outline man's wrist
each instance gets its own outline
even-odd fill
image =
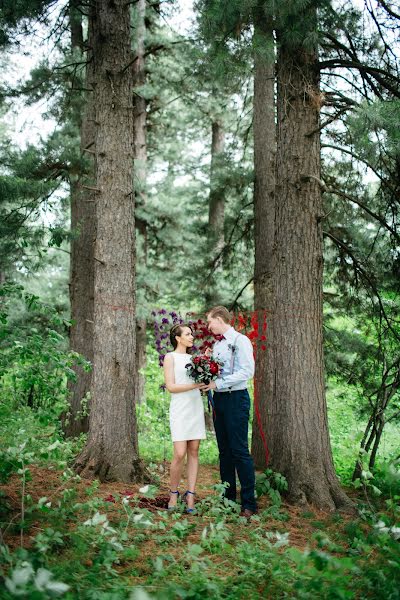
[[[219,378],[215,380],[215,385],[217,390],[221,389],[223,386],[223,379],[221,378]]]

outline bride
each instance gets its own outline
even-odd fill
[[[198,469],[198,453],[201,439],[206,439],[204,412],[200,391],[206,385],[194,383],[189,377],[185,367],[190,361],[190,355],[187,350],[193,346],[194,340],[192,329],[188,325],[176,324],[170,329],[170,341],[175,351],[166,354],[164,361],[164,373],[166,388],[171,393],[170,414],[170,425],[174,451],[173,457],[170,468],[170,497],[168,509],[172,510],[176,507],[179,495],[178,487],[181,477],[184,459],[187,454],[187,477],[188,481],[187,490],[183,496],[187,504],[186,512],[194,513],[194,500]]]

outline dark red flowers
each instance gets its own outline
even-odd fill
[[[213,375],[217,375],[219,371],[219,366],[215,361],[211,361],[209,367],[210,367],[210,371]]]
[[[200,355],[193,358],[191,362],[186,365],[189,377],[197,383],[203,383],[207,384],[217,378],[222,369],[223,363],[216,359],[204,355]]]

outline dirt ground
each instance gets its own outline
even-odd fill
[[[352,517],[344,515],[339,524],[334,518],[334,513],[324,511],[311,507],[306,510],[283,502],[281,509],[288,514],[285,522],[274,520],[272,517],[262,521],[253,520],[243,525],[244,539],[250,528],[263,526],[268,531],[284,531],[289,533],[290,545],[302,549],[309,545],[313,533],[318,530],[324,530],[329,536],[329,530],[337,532]],[[26,482],[25,494],[31,494],[33,502],[37,502],[40,498],[45,497],[54,504],[65,488],[75,487],[78,495],[77,502],[84,502],[88,500],[87,489],[93,481],[85,479],[72,484],[61,480],[62,473],[50,467],[46,468],[31,465],[29,468],[32,479]],[[116,495],[124,496],[138,494],[141,499],[139,506],[155,512],[166,507],[168,496],[169,463],[159,465],[160,486],[156,499],[144,498],[139,491],[141,484],[111,483],[100,483],[98,488],[93,495],[109,502],[107,510],[110,519],[117,516],[117,504],[114,500]],[[199,473],[195,501],[199,501],[216,492],[212,488],[214,484],[219,482],[219,474],[218,467],[201,465]],[[14,475],[1,489],[11,509],[11,519],[20,520],[22,486],[19,477]],[[13,532],[13,528],[7,527],[7,523],[3,523],[1,527],[4,537],[4,541],[11,549],[21,543],[20,536]],[[45,524],[37,522],[25,533],[23,545],[29,548],[32,537],[45,527]],[[198,515],[189,515],[188,517],[197,524],[192,536],[198,535],[209,519]],[[261,497],[258,502],[260,516],[269,505],[268,497]],[[182,477],[181,492],[185,491],[185,476]],[[236,525],[236,534],[240,533]]]

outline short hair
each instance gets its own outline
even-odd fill
[[[230,312],[226,307],[222,306],[216,306],[212,308],[207,312],[207,315],[209,315],[213,318],[219,317],[226,323],[230,323],[232,318],[232,316]]]

